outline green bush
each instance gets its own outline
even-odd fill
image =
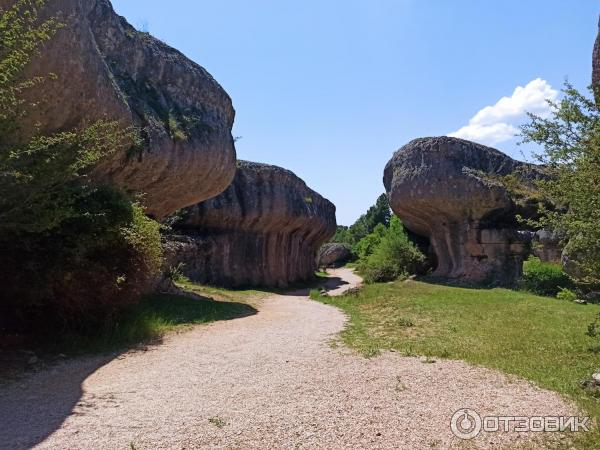
[[[137,302],[140,296],[151,289],[162,264],[162,250],[160,244],[160,225],[145,215],[142,208],[111,188],[98,188],[95,193],[77,206],[89,214],[62,222],[60,226],[47,233],[22,233],[17,240],[6,234],[0,234],[0,268],[5,288],[0,291],[0,330],[16,332],[36,330],[39,334],[71,331],[92,332],[99,326],[111,321],[120,310]]]
[[[560,101],[551,102],[550,114],[546,116],[530,114],[530,122],[522,127],[523,143],[535,142],[543,147],[536,159],[544,166],[548,176],[537,182],[537,187],[546,202],[557,208],[542,208],[540,220],[529,221],[536,226],[552,230],[563,238],[565,252],[575,263],[576,269],[569,272],[580,285],[594,286],[600,284],[600,210],[597,203],[600,196],[600,90],[591,88],[589,97],[580,93],[566,81]]]
[[[28,80],[22,73],[35,54],[42,50],[41,44],[50,39],[61,25],[53,19],[41,19],[45,0],[16,0],[10,8],[0,9],[0,284],[0,332],[39,332],[97,331],[99,325],[110,322],[121,309],[136,302],[141,294],[149,290],[162,263],[162,250],[160,244],[160,225],[146,216],[142,207],[114,188],[95,184],[90,176],[95,165],[109,155],[142,145],[137,130],[122,129],[117,122],[100,121],[83,128],[45,136],[34,129],[28,136],[22,128],[22,122],[37,104],[43,103],[44,98],[25,100],[29,89],[44,82],[44,76]]]
[[[387,227],[382,224],[377,224],[371,233],[361,239],[358,243],[354,245],[352,250],[355,255],[360,259],[365,259],[372,254],[379,244],[385,235],[387,231]]]
[[[357,266],[359,272],[363,277],[367,283],[386,281],[393,280],[416,272],[418,268],[425,260],[424,256],[415,245],[410,241],[406,232],[399,219],[394,215],[390,222],[390,226],[385,232],[378,244],[376,245],[371,254],[360,260]]]
[[[563,289],[569,289],[573,287],[573,283],[569,276],[565,273],[560,265],[541,261],[538,257],[530,256],[528,260],[524,263],[523,270],[523,287],[529,291],[541,295],[554,297]]]
[[[560,300],[573,301],[577,300],[577,293],[570,289],[566,288],[559,288],[559,292],[557,293],[556,298]]]

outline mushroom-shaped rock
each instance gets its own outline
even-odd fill
[[[435,137],[414,140],[396,152],[385,168],[384,181],[392,209],[409,230],[420,236],[428,238],[436,255],[437,265],[434,275],[471,284],[510,285],[521,275],[523,259],[528,250],[529,233],[521,232],[514,215],[523,212],[509,186],[517,183],[520,187],[530,184],[540,174],[534,166],[516,161],[495,149],[457,138]]]
[[[41,17],[55,17],[63,26],[43,47],[27,69],[27,76],[55,74],[28,92],[28,96],[39,104],[20,129],[22,139],[37,131],[37,124],[41,125],[41,131],[48,133],[73,129],[98,120],[118,121],[125,127],[132,125],[141,128],[146,148],[136,152],[122,151],[100,162],[95,177],[112,182],[130,192],[145,193],[144,200],[150,214],[161,218],[177,210],[219,194],[230,184],[235,172],[236,155],[231,130],[235,114],[230,97],[207,71],[174,49],[146,33],[139,32],[114,12],[109,0],[53,0],[41,9]],[[0,8],[5,9],[15,4],[15,0],[0,0]]]
[[[184,274],[199,282],[231,287],[256,286],[285,287],[291,283],[310,280],[315,274],[317,249],[333,235],[336,229],[335,206],[312,190],[291,171],[270,165],[240,161],[232,185],[219,196],[186,209],[181,220],[175,227],[186,236],[174,238],[167,246],[169,264],[184,263]]]

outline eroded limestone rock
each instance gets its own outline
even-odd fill
[[[56,17],[64,26],[41,50],[27,71],[28,76],[55,74],[57,79],[49,79],[28,93],[29,99],[41,102],[28,117],[20,131],[24,138],[33,133],[38,122],[42,131],[48,133],[73,129],[100,119],[116,120],[125,126],[135,125],[143,130],[146,147],[143,151],[118,153],[102,162],[96,172],[96,177],[108,180],[131,192],[144,193],[148,212],[159,219],[180,208],[194,204],[218,194],[229,185],[234,175],[236,155],[231,131],[235,114],[230,97],[207,71],[176,50],[146,33],[139,32],[116,14],[108,0],[52,0],[42,11],[42,17]],[[0,7],[7,8],[14,4],[14,0],[0,0]]]
[[[447,137],[415,139],[397,151],[385,168],[384,183],[388,193],[391,207],[408,229],[418,235],[429,239],[436,255],[437,263],[434,275],[474,284],[511,285],[522,274],[522,261],[528,250],[530,234],[521,231],[522,226],[514,219],[516,214],[530,215],[536,208],[523,192],[540,173],[534,166],[519,162],[494,149],[468,141]]]
[[[333,268],[342,266],[352,258],[352,252],[350,247],[348,244],[338,243],[325,243],[319,250],[317,257],[317,261],[318,267],[331,267]]]
[[[180,235],[169,239],[167,246],[169,264],[185,263],[184,274],[196,281],[229,287],[256,286],[285,287],[292,283],[309,280],[313,277],[316,267],[316,254],[321,245],[334,235],[336,229],[335,206],[312,190],[299,178],[290,171],[271,165],[240,161],[233,184],[219,196],[186,209],[182,218],[175,227]]]

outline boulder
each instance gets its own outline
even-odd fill
[[[596,102],[600,104],[600,20],[599,22],[599,31],[595,43],[593,51],[593,55],[592,60],[593,60],[592,67],[592,85],[595,91],[596,97]]]
[[[317,258],[317,263],[318,267],[339,267],[343,265],[352,258],[352,252],[349,245],[341,243],[325,243],[319,250]]]
[[[436,256],[436,267],[434,275],[459,281],[467,284],[512,285],[522,273],[522,263],[529,250],[530,233],[523,232],[515,214],[532,215],[535,201],[533,180],[543,175],[535,166],[516,161],[495,149],[464,140],[450,137],[434,137],[414,140],[396,152],[385,168],[384,181],[392,209],[410,231],[429,240]]]
[[[336,229],[335,206],[308,187],[303,181],[290,171],[271,165],[240,161],[232,185],[219,196],[186,209],[174,228],[180,235],[167,245],[168,264],[184,263],[184,275],[198,282],[230,287],[254,286],[285,287],[292,283],[313,279],[316,268],[316,254],[321,245],[334,235]],[[172,252],[169,247],[177,249]]]
[[[236,156],[231,130],[235,114],[230,97],[207,71],[176,50],[148,34],[136,30],[124,18],[117,15],[108,0],[52,0],[41,11],[41,17],[55,17],[64,25],[50,41],[46,43],[27,69],[27,76],[56,74],[26,93],[29,99],[39,103],[22,125],[19,138],[25,139],[35,132],[38,123],[42,132],[49,133],[73,129],[101,119],[120,122],[124,127],[135,126],[141,129],[145,144],[142,150],[121,150],[100,163],[95,172],[96,179],[113,183],[132,193],[143,193],[148,212],[156,218],[162,218],[180,208],[194,204],[218,194],[228,187],[234,175]],[[14,4],[16,0],[0,0],[0,8],[6,9]]]
[[[563,251],[562,243],[560,237],[557,233],[544,229],[542,229],[535,232],[532,237],[533,241],[532,251],[533,255],[539,258],[543,261],[561,264]]]

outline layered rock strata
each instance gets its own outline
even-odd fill
[[[185,275],[198,282],[230,287],[254,286],[285,287],[293,283],[313,279],[316,268],[316,254],[321,245],[334,235],[336,229],[335,206],[330,202],[306,186],[304,182],[290,171],[271,165],[240,161],[232,185],[219,196],[186,209],[181,220],[174,226],[179,235],[170,238],[167,249],[171,266],[182,262]]]
[[[142,193],[149,213],[159,219],[180,208],[194,204],[221,193],[230,184],[234,174],[236,157],[231,131],[235,114],[230,97],[208,72],[176,50],[148,34],[138,31],[116,14],[108,0],[51,0],[40,11],[41,19],[55,17],[63,26],[41,49],[28,68],[26,75],[47,77],[44,82],[27,91],[27,99],[37,104],[21,125],[19,138],[26,139],[36,132],[50,133],[75,129],[100,120],[117,121],[124,127],[136,126],[141,130],[143,145],[139,148],[122,149],[100,163],[95,173],[97,179],[111,182],[132,193]],[[0,8],[7,9],[15,4],[15,0],[0,0]]]
[[[384,183],[388,193],[391,207],[410,231],[429,240],[435,253],[436,265],[434,275],[459,281],[468,284],[512,285],[522,274],[522,263],[529,250],[530,233],[522,231],[523,226],[514,218],[518,214],[530,215],[536,208],[529,202],[523,200],[522,192],[527,190],[541,174],[535,166],[519,162],[494,149],[461,139],[445,137],[415,139],[396,152],[385,168]]]

